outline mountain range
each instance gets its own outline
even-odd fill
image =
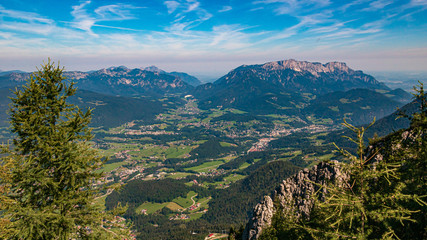
[[[393,112],[397,108],[410,101],[410,94],[401,89],[390,90],[385,84],[378,81],[373,77],[362,72],[351,69],[345,63],[337,62],[332,62],[324,64],[292,60],[293,59],[254,65],[243,65],[233,70],[213,83],[201,84],[199,80],[193,76],[179,72],[166,72],[154,66],[143,68],[130,69],[124,66],[114,67],[88,72],[73,71],[64,73],[64,76],[76,82],[78,89],[100,94],[98,97],[105,98],[106,95],[128,97],[148,97],[154,101],[166,96],[175,96],[180,97],[191,94],[198,100],[198,105],[201,109],[208,110],[214,108],[235,108],[256,115],[279,114],[294,115],[304,118],[309,117],[328,118],[334,121],[341,121],[343,117],[347,117],[355,124],[362,124],[367,122],[373,117],[381,118]],[[0,88],[20,86],[25,79],[29,78],[30,74],[17,71],[13,71],[6,74],[0,74]],[[139,110],[135,109],[129,110],[134,112]]]
[[[130,69],[124,66],[120,66],[86,72],[76,71],[63,72],[65,77],[75,82],[78,88],[109,95],[136,96],[144,95],[149,96],[159,97],[169,93],[176,94],[185,93],[191,90],[195,86],[201,83],[196,77],[189,75],[185,73],[177,72],[168,73],[153,66],[143,69],[138,68]],[[24,80],[30,78],[30,73],[14,71],[0,73],[0,87],[9,87],[22,85]]]

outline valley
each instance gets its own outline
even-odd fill
[[[105,185],[119,187],[121,189],[100,193],[97,202],[108,211],[119,203],[129,206],[123,217],[132,223],[139,239],[160,239],[175,235],[179,239],[202,239],[211,232],[224,233],[232,226],[238,228],[245,222],[253,206],[265,195],[270,193],[280,181],[302,169],[313,166],[321,161],[340,160],[340,156],[335,151],[334,142],[350,151],[354,150],[341,137],[346,134],[341,124],[344,118],[354,125],[363,125],[391,114],[410,101],[410,95],[404,91],[393,90],[360,71],[353,71],[344,64],[332,63],[324,65],[289,60],[275,63],[239,67],[215,82],[201,85],[190,76],[182,73],[167,73],[154,67],[144,69],[110,68],[88,73],[70,72],[80,88],[69,101],[84,109],[92,108],[93,145],[105,159],[104,166],[96,171],[103,173],[102,181],[94,183],[95,188]],[[5,94],[0,97],[1,120],[6,120],[11,86],[19,86],[25,73],[1,76],[3,83],[0,89]],[[368,135],[370,139],[376,133],[385,134],[384,126],[394,125],[396,129],[403,128],[407,122],[394,123],[395,119],[379,121]],[[6,142],[12,138],[7,122],[0,123],[0,141]],[[182,76],[191,80],[192,84],[187,84]]]

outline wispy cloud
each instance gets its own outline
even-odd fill
[[[179,2],[173,1],[165,1],[164,3],[166,6],[168,10],[168,13],[171,14],[177,9],[180,4]]]
[[[131,11],[132,10],[142,8],[127,4],[118,4],[101,6],[97,8],[91,13],[88,12],[87,7],[91,4],[90,0],[79,3],[79,5],[72,6],[72,10],[71,14],[74,18],[74,21],[71,23],[73,27],[85,31],[93,36],[99,36],[93,32],[92,27],[96,26],[101,27],[113,28],[117,29],[121,29],[120,27],[100,25],[101,24],[96,24],[97,22],[108,21],[120,21],[133,19],[135,18]]]
[[[175,18],[172,25],[166,28],[166,30],[175,32],[187,30],[197,26],[201,23],[206,21],[214,16],[201,6],[200,2],[196,0],[187,0],[185,1],[181,0],[179,1],[168,1],[164,2],[168,10],[168,14],[175,14],[174,17]]]
[[[112,4],[114,5],[109,5],[98,7],[94,12],[99,16],[98,21],[119,21],[126,20],[135,19],[135,17],[132,13],[131,10],[136,9],[140,9],[143,7],[137,7],[132,5],[126,4]]]
[[[394,1],[390,0],[379,0],[371,2],[367,8],[362,9],[362,11],[375,11],[384,9],[387,6],[393,4]]]
[[[0,18],[10,18],[14,21],[0,21],[0,29],[3,29],[9,31],[24,32],[38,34],[42,35],[46,35],[51,33],[54,26],[54,21],[48,18],[38,15],[40,14],[29,12],[12,10],[4,9],[0,4]]]
[[[187,62],[190,70],[196,65],[202,67],[201,62],[216,61],[226,67],[232,61],[242,63],[266,61],[291,57],[299,59],[333,58],[349,59],[358,53],[356,48],[374,52],[378,48],[388,49],[397,48],[404,54],[407,45],[413,43],[417,46],[423,46],[427,24],[423,20],[427,10],[427,0],[407,0],[403,3],[386,0],[351,0],[342,2],[327,0],[274,0],[226,1],[228,4],[212,6],[201,0],[171,0],[151,2],[140,1],[144,9],[133,1],[128,4],[119,3],[107,4],[102,1],[81,0],[71,5],[65,3],[61,9],[68,9],[60,14],[48,15],[50,11],[36,12],[29,8],[7,9],[6,6],[16,6],[2,3],[0,7],[0,63],[7,63],[7,59],[23,56],[39,61],[41,57],[58,56],[62,59],[74,59],[78,58],[88,64],[96,59],[102,59],[104,65],[112,59],[120,64],[145,61],[155,65],[157,61],[180,63]],[[401,26],[405,26],[406,35],[404,39],[395,31]],[[267,16],[268,19],[258,19],[257,16]],[[424,51],[421,58],[427,59]]]
[[[87,32],[92,35],[95,35],[91,29],[95,23],[96,22],[94,18],[90,16],[89,15],[86,11],[85,7],[91,3],[90,1],[85,1],[87,2],[82,2],[80,5],[72,6],[72,10],[71,14],[74,18],[74,22],[72,24],[73,27],[83,30]]]
[[[422,6],[427,7],[427,1],[425,0],[411,0],[410,3],[410,5],[415,6]]]
[[[217,11],[219,12],[227,12],[233,9],[231,6],[225,6],[221,9]]]
[[[274,10],[277,14],[282,15],[280,14],[298,15],[302,12],[306,12],[308,8],[313,10],[319,8],[325,7],[331,4],[330,0],[257,0],[252,3],[256,5],[260,4],[269,5],[274,5]]]
[[[36,13],[23,11],[11,10],[6,9],[0,5],[0,16],[3,17],[8,17],[16,19],[23,20],[30,22],[35,22],[47,24],[52,24],[53,22],[53,20],[43,17]]]

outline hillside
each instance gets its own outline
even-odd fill
[[[367,89],[353,89],[345,92],[337,91],[323,95],[310,102],[310,105],[304,108],[304,112],[307,116],[314,115],[314,117],[324,119],[332,119],[334,122],[341,123],[344,117],[345,117],[348,122],[354,125],[359,125],[371,122],[374,118],[379,119],[394,112],[399,107],[403,104],[399,103],[384,95],[375,91]]]
[[[410,121],[406,118],[401,116],[402,113],[409,116],[415,113],[419,109],[420,103],[414,100],[389,115],[377,120],[366,132],[363,139],[367,142],[376,135],[376,136],[383,137],[387,135],[402,129],[408,128],[410,125]],[[351,130],[347,129],[343,129],[330,132],[326,135],[320,138],[327,142],[335,142],[338,146],[347,148],[347,149],[351,148],[354,149],[354,145],[341,136],[350,136],[353,134]],[[367,127],[366,123],[364,126]]]
[[[233,78],[224,77],[213,83],[210,83],[197,87],[193,93],[199,100],[200,102],[199,106],[204,109],[214,108],[218,106],[225,108],[237,108],[237,109],[254,113],[261,114],[285,112],[289,114],[298,112],[297,106],[299,106],[305,102],[304,98],[300,94],[282,89],[273,83],[263,81],[252,71],[248,69],[236,72]]]
[[[101,94],[85,90],[78,90],[76,94],[69,99],[70,103],[78,105],[81,109],[89,108],[93,108],[91,126],[94,127],[102,127],[107,128],[114,127],[136,120],[141,120],[150,121],[154,119],[156,115],[163,111],[163,105],[157,100],[139,99],[127,97],[113,96]],[[13,94],[9,88],[0,88],[0,120],[0,127],[9,127],[7,111],[9,108],[10,98]]]
[[[151,121],[154,120],[156,115],[165,110],[160,101],[147,99],[105,95],[85,90],[78,90],[75,96],[70,97],[70,103],[76,104],[81,108],[89,108],[93,109],[91,125],[93,127],[100,127],[109,128],[119,126],[125,123],[137,120]]]
[[[353,70],[344,63],[335,62],[324,64],[298,61],[294,60],[285,60],[283,61],[273,62],[257,65],[243,65],[233,70],[213,83],[210,83],[199,86],[192,93],[200,102],[199,106],[203,109],[216,108],[214,107],[234,108],[258,114],[273,113],[295,114],[300,115],[300,110],[307,106],[309,102],[318,96],[337,91],[347,91],[352,89],[361,88],[391,92],[383,83],[379,82],[373,77],[362,72]],[[399,100],[404,101],[401,92],[394,92],[388,96],[399,98]]]

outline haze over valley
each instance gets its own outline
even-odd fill
[[[284,239],[323,239],[345,236],[373,239],[398,236],[402,239],[426,239],[426,220],[425,139],[425,98],[423,86],[427,81],[427,1],[421,0],[356,0],[346,1],[324,0],[228,0],[110,1],[88,0],[58,1],[41,0],[37,1],[20,0],[0,2],[0,143],[4,143],[0,156],[0,239],[48,239],[52,236],[67,239],[79,239],[102,231],[102,236],[123,239]],[[66,218],[77,209],[94,210],[91,214],[82,214],[82,218]],[[337,213],[326,204],[336,201],[345,209]],[[84,186],[75,187],[74,182],[85,177]],[[352,218],[341,225],[341,213]],[[18,225],[27,218],[37,224]],[[94,217],[94,222],[78,222]],[[84,111],[71,110],[75,105]],[[354,201],[348,205],[344,198]],[[90,109],[90,116],[83,113]]]

